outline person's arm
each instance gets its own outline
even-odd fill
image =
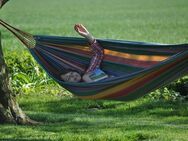
[[[89,32],[82,24],[75,24],[74,28],[78,34],[79,34],[87,39],[90,44],[93,44],[95,41],[95,39]]]

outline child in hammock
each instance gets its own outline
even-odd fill
[[[80,82],[82,79],[85,82],[95,82],[104,79],[108,77],[108,75],[103,72],[100,68],[100,65],[103,59],[104,55],[104,50],[99,44],[96,40],[88,31],[82,24],[76,24],[74,27],[75,31],[79,34],[87,39],[90,45],[92,54],[93,54],[89,66],[85,72],[83,76],[81,76],[78,72],[74,71],[66,72],[68,73],[63,74],[60,76],[63,81],[70,82]]]

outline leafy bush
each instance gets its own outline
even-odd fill
[[[177,100],[182,99],[182,98],[179,92],[175,92],[174,90],[171,90],[166,87],[162,88],[156,90],[152,92],[148,95],[149,98],[157,100],[162,100],[160,99],[165,100]]]
[[[188,82],[188,76],[184,76],[186,77],[183,77],[169,84],[165,87],[160,88],[151,93],[148,97],[152,99],[161,100],[159,99],[168,100],[184,100],[188,99],[188,92],[186,87],[185,89],[185,84],[187,84]]]
[[[12,86],[13,90],[17,93],[31,91],[35,88],[43,85],[50,84],[55,84],[55,82],[50,78],[48,76],[44,71],[36,62],[33,58],[28,52],[24,51],[20,53],[19,53],[16,51],[12,52],[10,53],[12,54],[6,54],[6,55],[5,59],[10,73],[10,77],[12,81]]]
[[[167,86],[169,90],[170,89],[171,89],[175,91],[180,93],[180,95],[187,97],[188,95],[188,76],[184,76],[186,77],[181,78],[176,81],[173,82]]]

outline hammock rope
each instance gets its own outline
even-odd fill
[[[3,26],[16,36],[26,47],[30,48],[34,48],[36,44],[36,42],[32,34],[30,34],[26,32],[20,30],[12,26],[5,22],[0,19],[0,24]]]
[[[60,75],[70,69],[79,71],[80,73],[84,73],[91,59],[91,53],[87,42],[85,39],[73,37],[44,36],[40,35],[31,35],[12,26],[1,20],[0,19],[0,24],[11,32],[25,45],[36,60],[53,79],[63,87],[82,99],[101,99],[116,100],[127,101],[139,98],[150,92],[167,84],[183,76],[188,74],[188,44],[161,44],[153,43],[137,42],[118,40],[108,40],[96,39],[105,50],[105,56],[101,67],[105,72],[115,77],[108,78],[102,81],[91,83],[87,83],[83,82],[77,83],[63,82],[60,77]]]

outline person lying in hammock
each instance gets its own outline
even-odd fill
[[[63,81],[68,82],[78,82],[82,81],[87,82],[95,82],[104,79],[108,77],[108,75],[100,69],[100,66],[104,56],[104,50],[99,44],[96,40],[88,31],[82,24],[76,24],[74,27],[75,31],[79,34],[87,39],[90,45],[91,50],[92,54],[93,54],[89,65],[87,69],[83,75],[82,77],[78,72],[74,71],[70,71],[60,76]]]

